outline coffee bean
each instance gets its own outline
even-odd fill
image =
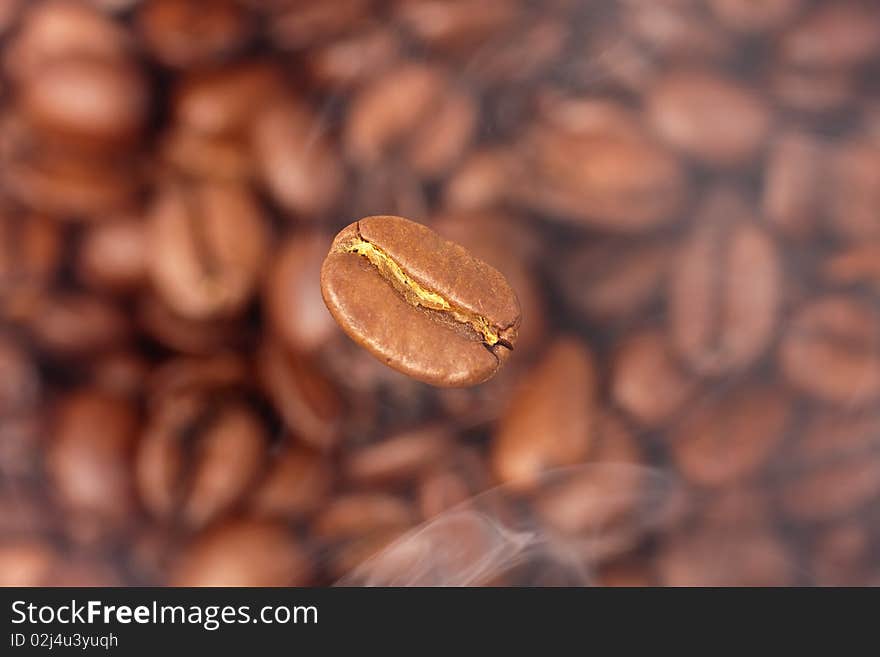
[[[250,512],[255,516],[264,517],[300,518],[316,512],[329,498],[334,480],[334,473],[329,460],[314,450],[297,445],[286,445],[274,458],[266,475],[254,490],[249,505]]]
[[[729,530],[715,531],[694,531],[681,536],[674,537],[662,548],[657,560],[657,568],[662,585],[683,587],[704,585],[719,586],[791,586],[795,580],[795,563],[785,546],[777,536],[763,528],[738,528],[734,535]]]
[[[256,117],[252,126],[251,137],[257,169],[263,183],[275,200],[287,210],[305,218],[312,218],[330,209],[338,200],[344,181],[342,164],[327,133],[327,127],[322,118],[297,99],[281,98],[265,106]]]
[[[195,528],[204,526],[230,508],[241,499],[263,464],[266,445],[265,429],[259,419],[248,407],[232,398],[217,396],[213,402],[207,391],[177,395],[154,407],[138,448],[135,471],[140,496],[148,510],[157,518]]]
[[[351,225],[337,235],[322,268],[321,283],[325,302],[336,320],[349,336],[391,367],[422,381],[438,386],[463,386],[477,384],[491,377],[507,358],[515,343],[520,320],[519,301],[500,273],[467,253],[463,248],[445,240],[426,228],[401,217],[367,217]]]
[[[234,0],[213,0],[209,2],[185,0],[148,0],[140,5],[136,17],[137,24],[145,43],[155,57],[166,66],[184,67],[215,62],[227,57],[244,46],[251,35],[250,16]]]
[[[783,483],[780,492],[780,503],[783,510],[792,520],[807,523],[815,523],[837,517],[843,517],[854,514],[860,507],[875,503],[880,493],[880,461],[875,453],[854,458],[825,463]]]
[[[429,177],[437,176],[449,168],[461,154],[470,139],[475,126],[476,110],[471,99],[462,91],[454,86],[442,71],[418,64],[409,64],[393,70],[370,85],[354,99],[350,116],[346,125],[345,144],[352,159],[361,166],[367,167],[377,165],[392,152],[399,151],[404,162],[418,174]]]
[[[871,402],[880,394],[880,342],[880,317],[874,307],[844,296],[829,296],[814,300],[800,310],[793,318],[780,345],[779,356],[780,367],[792,385],[812,396],[825,401],[846,406],[860,405]]]
[[[134,290],[147,283],[148,238],[146,223],[139,218],[135,217],[99,223],[87,229],[80,246],[77,264],[79,275],[84,281],[98,289],[119,292]]]
[[[669,420],[695,393],[697,381],[676,361],[664,336],[656,331],[648,330],[639,332],[622,341],[615,353],[611,371],[611,394],[614,401],[638,422],[647,426],[656,426]]]
[[[134,519],[134,501],[129,466],[135,439],[137,416],[130,403],[96,391],[82,390],[65,398],[56,409],[53,429],[46,453],[46,466],[54,497],[65,512],[71,528],[77,538],[88,541],[118,532]]]
[[[720,374],[747,367],[763,354],[774,334],[781,301],[782,274],[774,242],[749,216],[749,209],[737,195],[728,190],[715,190],[706,200],[697,217],[697,222],[690,236],[685,241],[670,278],[669,320],[671,333],[679,352],[696,371],[705,374]]]
[[[694,484],[712,486],[724,486],[751,476],[766,464],[785,436],[785,431],[792,414],[792,400],[776,387],[754,385],[726,393],[721,397],[698,402],[695,408],[689,410],[671,433],[670,439],[672,452],[680,471]]]
[[[227,522],[198,535],[176,558],[169,575],[169,584],[177,586],[268,586],[275,585],[300,586],[307,585],[312,579],[312,565],[308,556],[302,547],[283,524],[246,518]]]
[[[803,6],[803,0],[772,0],[756,3],[749,0],[710,0],[709,4],[712,11],[723,24],[733,30],[746,33],[763,32],[778,29],[790,22]]]
[[[648,99],[647,118],[658,134],[670,144],[698,160],[714,166],[733,167],[748,164],[763,144],[770,128],[771,118],[769,110],[759,96],[735,81],[712,73],[673,71],[658,82]]]
[[[323,301],[320,291],[320,272],[329,238],[317,233],[294,235],[276,254],[273,265],[266,278],[264,288],[264,297],[268,322],[288,347],[296,351],[309,352],[318,350],[336,335],[337,328]]]
[[[784,236],[793,239],[805,239],[813,236],[817,228],[818,218],[822,205],[822,179],[825,168],[825,154],[822,143],[807,133],[790,132],[780,135],[769,151],[764,177],[765,184],[763,192],[762,211],[769,223]]]
[[[84,147],[106,148],[122,146],[138,137],[146,119],[149,101],[144,83],[137,70],[126,64],[104,59],[69,58],[49,63],[32,78],[22,85],[20,96],[22,110],[36,129]]]
[[[343,467],[346,477],[355,484],[366,485],[386,484],[401,481],[413,480],[423,471],[439,462],[451,450],[452,442],[449,428],[438,425],[417,428],[390,436],[378,443],[354,449],[346,456]]]
[[[589,451],[594,437],[596,418],[596,371],[592,356],[576,338],[562,337],[554,342],[532,370],[523,377],[519,389],[514,393],[493,437],[491,459],[492,468],[498,481],[527,489],[536,485],[545,470],[581,462]]]
[[[643,135],[621,136],[589,133],[585,135],[541,127],[527,134],[518,150],[520,159],[513,163],[515,170],[508,193],[517,200],[566,221],[616,232],[630,233],[648,230],[672,220],[680,208],[687,189],[685,172],[676,158]]]
[[[203,319],[219,316],[233,316],[241,311],[255,290],[268,247],[268,237],[261,210],[247,189],[236,185],[204,184],[188,187],[172,182],[161,191],[152,212],[150,229],[151,251],[149,266],[152,281],[163,298],[174,311],[185,317]]]
[[[831,155],[828,190],[829,213],[834,231],[846,239],[860,242],[877,239],[880,234],[880,223],[877,219],[877,211],[880,206],[880,144],[864,140],[841,144]]]
[[[822,68],[843,68],[868,62],[880,53],[880,11],[875,7],[854,2],[843,2],[827,5],[819,5],[801,19],[795,27],[786,34],[780,45],[781,51],[788,60],[799,65]]]

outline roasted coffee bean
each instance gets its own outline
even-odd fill
[[[780,539],[771,532],[760,528],[741,528],[733,535],[729,530],[715,531],[699,530],[673,537],[662,547],[657,559],[657,568],[661,584],[665,586],[687,587],[704,585],[717,586],[789,586],[795,583],[796,563]]]
[[[51,0],[41,3],[31,3],[11,44],[5,50],[3,58],[7,74],[15,80],[24,80],[38,74],[48,62],[64,60],[76,56],[92,57],[97,59],[116,60],[125,56],[131,50],[132,38],[125,28],[105,15],[84,3],[71,0]],[[5,8],[11,3],[4,3]]]
[[[861,507],[875,503],[880,493],[880,460],[875,453],[821,464],[783,483],[780,490],[780,504],[783,510],[794,522],[815,523],[837,517],[852,516]]]
[[[323,300],[320,290],[320,273],[329,238],[317,233],[294,235],[280,249],[264,282],[264,298],[268,323],[290,349],[307,353],[318,350],[337,334],[338,330]]]
[[[149,251],[147,223],[136,217],[98,223],[87,228],[79,249],[77,266],[79,275],[84,282],[98,289],[119,292],[136,290],[147,282],[147,264]]]
[[[318,84],[335,89],[355,86],[363,83],[388,68],[399,54],[400,45],[393,31],[389,30],[384,25],[377,25],[352,35],[341,37],[314,51],[310,56],[307,65],[310,72]]]
[[[312,529],[315,536],[324,540],[338,540],[370,533],[381,529],[404,528],[412,524],[414,519],[412,510],[406,502],[395,496],[379,493],[357,493],[337,497],[318,514],[314,521]]]
[[[682,205],[688,185],[686,175],[678,160],[644,135],[582,134],[541,126],[527,135],[518,150],[520,159],[515,162],[507,193],[517,200],[565,221],[616,232],[629,233],[644,231],[671,221]]]
[[[710,0],[709,4],[715,16],[726,26],[735,31],[748,33],[761,32],[777,29],[784,26],[795,17],[804,4],[803,0],[767,0],[757,3],[750,0]]]
[[[327,211],[336,204],[344,182],[344,173],[341,162],[332,142],[326,133],[327,127],[323,119],[298,100],[283,98],[267,105],[257,116],[252,126],[251,139],[258,171],[263,183],[275,200],[287,210],[305,218],[313,218]]]
[[[491,459],[493,472],[499,481],[527,489],[536,485],[543,471],[553,468],[582,462],[589,450],[594,437],[596,418],[596,371],[593,357],[576,338],[562,337],[553,342],[533,370],[523,377],[519,390],[514,393],[493,437]]]
[[[66,397],[55,409],[53,427],[46,454],[46,467],[53,495],[66,514],[70,530],[75,538],[87,541],[114,534],[134,519],[134,500],[130,470],[130,461],[135,441],[138,418],[130,403],[97,391],[81,390]]]
[[[388,365],[416,379],[438,386],[465,386],[480,383],[494,375],[513,349],[520,321],[520,308],[516,295],[500,273],[472,256],[461,247],[445,240],[423,226],[399,217],[367,217],[347,227],[337,235],[322,268],[321,282],[324,299],[333,316],[350,337]]]
[[[371,84],[355,98],[346,125],[345,144],[351,158],[360,166],[367,167],[378,165],[393,152],[398,151],[404,162],[418,174],[429,177],[437,176],[449,168],[460,156],[470,139],[476,123],[476,110],[471,98],[453,85],[442,71],[419,64],[409,64],[392,71]]]
[[[822,206],[822,184],[825,167],[825,152],[821,143],[807,133],[792,132],[780,135],[770,149],[764,173],[764,184],[762,204],[762,213],[773,228],[787,238],[804,239],[814,236]]]
[[[844,238],[854,241],[876,240],[880,235],[880,222],[877,218],[877,211],[880,206],[880,144],[865,140],[842,144],[831,156],[828,189],[829,210],[833,230]]]
[[[661,57],[677,59],[687,58],[699,61],[723,59],[730,54],[733,45],[729,34],[724,32],[709,18],[694,10],[694,6],[701,3],[688,0],[681,2],[664,1],[644,5],[636,4],[627,5],[624,14],[626,25],[632,33],[658,52]]]
[[[343,468],[346,477],[355,484],[366,485],[384,484],[415,479],[421,472],[437,464],[452,449],[451,429],[440,425],[434,425],[417,428],[390,436],[378,443],[354,449],[346,456]]]
[[[735,81],[712,73],[673,71],[658,82],[648,98],[647,117],[659,136],[686,154],[712,166],[733,167],[748,164],[763,145],[770,128],[771,118],[769,110],[761,98]]]
[[[267,441],[265,429],[256,414],[244,404],[218,394],[213,400],[209,391],[178,395],[153,408],[150,423],[146,426],[138,448],[135,471],[139,494],[147,509],[157,518],[197,528],[205,525],[229,509],[242,498],[263,465]]]
[[[780,64],[770,72],[769,81],[772,92],[782,105],[796,112],[812,115],[832,115],[843,110],[853,102],[859,82],[857,77],[851,70],[830,69],[806,70]]]
[[[167,583],[177,586],[301,586],[309,584],[312,578],[312,565],[306,551],[282,523],[249,519],[231,521],[210,529],[196,537],[176,558]]]
[[[184,317],[198,319],[234,316],[242,310],[256,288],[268,249],[268,236],[261,209],[246,187],[208,183],[187,187],[172,181],[161,190],[151,214],[149,268],[152,281],[163,298],[174,311]]]
[[[128,338],[130,327],[129,322],[119,307],[100,297],[81,293],[68,293],[60,295],[38,297],[24,312],[26,324],[37,344],[54,356],[75,358],[108,350],[120,345]]]
[[[137,23],[144,41],[151,52],[162,64],[174,67],[184,67],[212,63],[227,57],[243,47],[251,36],[250,17],[235,0],[145,0],[137,12]]]
[[[484,42],[492,36],[501,34],[519,15],[517,3],[512,3],[505,0],[455,0],[444,2],[433,0],[418,0],[414,2],[397,3],[394,14],[407,30],[411,32],[421,41],[434,48],[439,48],[453,53],[465,51]]]
[[[325,503],[331,492],[334,476],[330,461],[324,456],[314,450],[297,445],[284,445],[274,457],[267,473],[254,490],[248,505],[251,514],[262,517],[301,518],[315,512]]]
[[[785,436],[787,424],[792,416],[791,398],[775,386],[748,385],[738,390],[727,392],[719,397],[697,402],[684,416],[671,432],[670,440],[672,453],[680,471],[693,484],[710,486],[724,486],[750,477],[766,465]]]
[[[41,380],[36,364],[27,352],[24,346],[20,344],[10,336],[0,334],[0,418],[7,418],[11,415],[21,412],[31,410],[37,403],[40,398]]]
[[[19,100],[22,110],[35,129],[79,146],[102,148],[123,146],[138,137],[146,120],[149,105],[148,92],[138,70],[127,64],[111,60],[86,58],[67,58],[50,62],[22,85]]]
[[[818,5],[783,36],[780,48],[785,58],[796,65],[821,68],[848,67],[870,62],[880,54],[880,11],[870,3],[861,3],[848,0],[844,2]]]
[[[669,420],[697,391],[697,380],[677,362],[663,334],[653,330],[639,332],[621,341],[614,356],[611,367],[611,394],[613,401],[639,423],[648,426],[656,426]]]
[[[793,386],[821,400],[846,406],[862,405],[873,401],[880,393],[880,318],[874,306],[843,296],[827,296],[811,301],[793,317],[780,346],[779,365]]]
[[[648,242],[642,243],[623,240],[607,239],[588,244],[578,244],[568,252],[557,270],[558,288],[562,293],[567,306],[574,313],[598,322],[611,323],[629,318],[647,310],[659,297],[673,260],[673,250],[670,244],[663,242]]]
[[[670,277],[669,322],[673,340],[680,354],[696,371],[705,374],[721,374],[747,367],[762,355],[774,335],[781,302],[782,274],[774,242],[749,216],[749,207],[731,190],[714,190],[705,201],[691,235],[685,240]]]
[[[340,438],[344,403],[335,383],[320,366],[316,359],[305,354],[284,348],[276,339],[269,338],[256,355],[258,374],[267,394],[287,427],[293,434],[315,448],[324,451],[334,446]]]

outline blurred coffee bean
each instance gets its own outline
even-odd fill
[[[880,10],[871,3],[860,3],[855,1],[846,0],[842,2],[827,4],[820,3],[785,34],[780,46],[783,55],[791,62],[800,65],[824,68],[849,67],[869,62],[880,54]]]
[[[639,39],[658,52],[661,57],[677,59],[692,59],[698,61],[721,59],[727,56],[732,50],[731,36],[724,31],[707,16],[703,15],[697,7],[702,3],[691,0],[661,0],[653,3],[625,3],[624,19],[627,26]]]
[[[672,220],[682,203],[687,187],[685,172],[673,156],[643,135],[635,134],[628,136],[571,133],[552,129],[540,128],[527,134],[519,149],[519,158],[514,164],[516,169],[507,191],[516,199],[560,219],[614,232],[630,233],[647,230]]]
[[[671,245],[665,242],[641,242],[619,239],[606,239],[577,245],[570,249],[556,271],[557,284],[569,309],[578,315],[600,323],[613,323],[647,311],[658,298],[673,260]]]
[[[167,583],[177,586],[300,586],[310,584],[312,577],[312,564],[305,550],[283,524],[249,519],[228,521],[199,535],[176,557]]]
[[[146,334],[159,343],[176,351],[186,354],[203,355],[240,345],[244,338],[243,326],[234,319],[222,319],[201,320],[182,317],[167,306],[164,301],[151,293],[141,297],[138,304],[137,315],[140,327]]]
[[[187,318],[202,319],[234,316],[242,310],[254,292],[264,265],[268,247],[268,232],[261,209],[247,188],[228,184],[205,183],[186,186],[178,182],[170,182],[160,192],[151,214],[149,272],[159,293],[174,311]]]
[[[128,320],[119,307],[98,296],[73,292],[37,298],[27,311],[26,323],[37,345],[57,357],[77,357],[107,350],[119,345],[127,338],[130,328]]]
[[[135,512],[130,466],[131,457],[134,448],[138,418],[134,408],[126,401],[98,391],[80,390],[65,397],[55,409],[53,428],[46,452],[46,467],[53,495],[67,516],[68,530],[75,539],[89,542],[112,535],[134,520]]]
[[[381,493],[355,493],[347,495],[338,496],[322,509],[315,519],[312,527],[313,535],[323,540],[339,540],[366,534],[380,529],[403,528],[411,525],[414,519],[411,507],[399,497]]]
[[[10,336],[0,333],[0,418],[6,419],[11,415],[32,409],[40,399],[41,387],[40,375],[36,364],[24,346]]]
[[[209,64],[228,57],[244,47],[251,36],[252,28],[250,15],[233,0],[145,0],[137,10],[136,21],[141,37],[153,56],[164,65],[174,67],[188,67],[203,64]]]
[[[247,405],[216,392],[178,396],[153,409],[138,448],[135,471],[139,493],[146,507],[155,517],[197,528],[205,525],[229,509],[242,498],[263,465],[267,441],[266,432],[262,422]]]
[[[423,471],[436,464],[450,451],[453,443],[450,429],[441,425],[428,425],[389,436],[378,443],[351,449],[345,459],[342,469],[347,479],[355,485],[368,485],[386,484],[414,479]]]
[[[491,207],[500,202],[508,193],[506,186],[512,168],[508,158],[509,154],[499,149],[471,150],[450,176],[444,191],[444,205],[452,210],[470,210]],[[413,216],[403,212],[404,216]]]
[[[834,231],[846,239],[854,241],[875,240],[880,236],[880,222],[877,217],[877,212],[880,207],[880,144],[865,140],[844,143],[831,154],[828,189],[829,199],[829,211]]]
[[[733,536],[730,531],[697,531],[672,537],[661,549],[657,559],[658,574],[662,585],[680,587],[699,586],[790,586],[796,582],[796,562],[779,538],[763,528],[740,528]]]
[[[725,391],[723,396],[697,401],[671,432],[670,443],[673,456],[680,471],[691,483],[708,486],[723,486],[751,477],[761,468],[767,465],[774,451],[784,439],[787,425],[792,415],[791,398],[774,385],[760,385],[749,385],[733,391]]]
[[[820,464],[780,484],[780,507],[793,522],[815,523],[838,517],[852,516],[860,507],[875,504],[880,494],[880,459],[876,453]]]
[[[670,276],[669,320],[672,337],[679,352],[692,368],[703,374],[720,374],[746,368],[762,355],[774,335],[781,301],[782,274],[775,243],[751,218],[750,209],[735,192],[725,189],[711,191],[698,212],[695,226],[690,236],[685,239]]]
[[[806,239],[814,235],[823,203],[822,194],[822,185],[825,168],[825,153],[822,144],[809,133],[789,132],[778,136],[771,147],[764,172],[764,183],[762,203],[762,213],[773,229],[786,238]]]
[[[686,154],[710,165],[721,167],[734,167],[748,164],[763,145],[771,126],[771,114],[762,99],[737,81],[709,72],[672,71],[657,83],[647,99],[647,119],[661,138]]]
[[[518,390],[513,394],[493,436],[491,456],[491,466],[497,480],[527,489],[533,487],[544,470],[581,462],[589,450],[595,430],[597,379],[596,367],[592,356],[582,343],[574,337],[560,337],[550,345],[535,367],[522,378]]]
[[[400,45],[394,32],[379,24],[355,33],[341,37],[317,49],[310,54],[307,66],[312,76],[318,84],[333,89],[352,87],[363,83],[390,66],[399,54]]]
[[[203,136],[218,137],[242,134],[263,104],[282,91],[284,82],[281,70],[269,62],[256,60],[241,63],[197,70],[185,76],[175,88],[172,99],[173,121],[183,130]]]
[[[36,537],[31,539],[7,540],[0,541],[0,586],[9,587],[34,587],[51,585],[51,574],[59,556],[57,552],[48,541]]]
[[[819,536],[811,551],[810,560],[810,574],[815,586],[864,586],[863,570],[870,557],[870,539],[867,529],[857,522],[844,520]]]
[[[263,293],[268,323],[288,348],[308,353],[319,349],[338,333],[338,328],[327,308],[320,293],[320,271],[331,237],[316,233],[293,235],[280,249],[264,282]]]
[[[395,153],[416,173],[426,177],[434,177],[446,171],[460,156],[470,140],[476,121],[476,106],[467,93],[456,86],[441,69],[413,63],[400,66],[371,83],[353,99],[344,137],[345,146],[350,158],[361,167],[375,166]]]
[[[779,365],[793,386],[818,399],[848,407],[872,402],[880,393],[880,316],[874,306],[845,296],[825,296],[811,301],[794,315],[783,337],[779,352]]]
[[[405,29],[411,32],[417,39],[433,48],[437,48],[454,54],[477,46],[494,35],[502,34],[520,14],[520,2],[505,0],[456,0],[448,1],[426,0],[395,2],[395,15]]]
[[[297,445],[283,445],[274,456],[265,475],[253,490],[248,506],[253,515],[263,517],[300,518],[317,511],[326,501],[330,493],[334,479],[334,472],[328,459],[317,451]]]
[[[70,57],[48,63],[32,77],[23,82],[19,99],[21,110],[36,130],[78,146],[100,149],[121,147],[137,138],[146,119],[149,105],[148,92],[138,70],[125,63],[106,59],[79,57]]]
[[[62,232],[58,224],[41,215],[21,214],[4,208],[0,210],[0,314],[16,316],[21,304],[27,304],[30,297],[45,288],[60,265],[62,246]]]
[[[257,115],[252,126],[251,138],[258,171],[262,182],[277,203],[290,212],[307,219],[320,215],[336,205],[344,180],[344,173],[340,159],[328,134],[326,120],[297,99],[285,98],[268,104]]]
[[[616,350],[611,364],[610,381],[611,397],[616,404],[638,422],[649,427],[662,424],[671,418],[697,391],[697,380],[677,362],[664,335],[654,330],[644,330],[622,339]]]
[[[72,57],[85,57],[112,61],[124,58],[131,49],[133,39],[124,27],[85,3],[74,0],[50,0],[40,3],[30,3],[15,37],[3,53],[4,68],[12,79],[26,81],[39,76],[45,65],[51,62],[67,60]],[[16,4],[5,2],[3,8]]]
[[[117,220],[102,222],[87,227],[79,248],[77,265],[79,278],[96,289],[114,292],[123,292],[136,290],[146,283],[148,254],[150,250],[148,242],[148,230],[145,222],[138,217],[124,217]]]
[[[270,20],[269,35],[274,45],[282,49],[295,50],[312,46],[331,39],[341,37],[350,32],[355,31],[369,23],[374,9],[374,0],[336,0],[332,6],[307,0],[291,0],[279,3]],[[249,0],[258,6],[267,4],[262,0]]]
[[[136,398],[141,394],[145,387],[151,364],[148,360],[135,350],[120,350],[97,355],[90,365],[90,379],[92,386],[114,395]]]
[[[797,14],[804,4],[803,0],[765,0],[757,3],[750,0],[710,0],[709,4],[716,17],[728,28],[735,31],[749,33],[770,31],[785,26]]]
[[[265,390],[285,424],[292,433],[308,444],[323,451],[332,447],[339,441],[343,410],[343,401],[334,383],[319,366],[314,359],[304,354],[285,349],[276,339],[268,338],[257,355],[257,366],[260,379]]]
[[[780,103],[793,111],[811,115],[829,115],[842,111],[853,102],[859,82],[857,77],[852,71],[836,69],[802,69],[781,64],[769,71],[769,82],[771,90]]]

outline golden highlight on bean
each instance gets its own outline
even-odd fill
[[[443,296],[424,287],[406,273],[396,261],[376,245],[359,236],[342,247],[344,251],[361,255],[377,268],[382,275],[391,281],[392,285],[403,293],[408,302],[414,305],[437,311],[449,313],[456,321],[466,323],[477,332],[489,347],[500,343],[504,344],[497,332],[486,318],[458,307],[446,300]]]

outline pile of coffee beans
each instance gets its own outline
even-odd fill
[[[880,7],[870,0],[5,0],[0,15],[0,584],[292,585],[352,583],[687,585],[880,585]],[[518,297],[522,317],[515,346],[493,378],[471,387],[434,387],[390,368],[340,330],[321,297],[321,267],[335,234],[369,215],[398,215],[424,225],[502,273]],[[451,383],[472,353],[427,331],[417,348],[440,382]],[[381,305],[364,312],[389,336],[414,332],[415,316]]]

